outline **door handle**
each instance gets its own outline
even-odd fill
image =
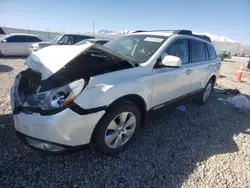
[[[186,72],[186,74],[190,75],[192,72],[192,70],[188,69]]]

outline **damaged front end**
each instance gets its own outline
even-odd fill
[[[102,74],[120,70],[134,67],[129,61],[118,55],[111,52],[100,45],[83,45],[83,47],[52,46],[40,50],[34,53],[27,58],[26,63],[30,68],[20,73],[16,78],[15,83],[11,91],[13,115],[22,112],[27,114],[38,113],[42,115],[49,115],[57,113],[69,107],[87,85],[91,77]]]
[[[66,85],[54,88],[48,89],[46,85],[43,84],[47,82],[42,81],[39,73],[34,71],[30,69],[26,69],[28,70],[22,72],[18,75],[16,79],[15,84],[12,88],[12,106],[14,115],[23,112],[27,114],[38,113],[42,115],[51,115],[59,112],[66,108],[71,102],[73,102],[83,89],[87,83],[83,79],[79,79]],[[44,87],[46,89],[44,92]]]

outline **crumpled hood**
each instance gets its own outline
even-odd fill
[[[94,44],[87,44],[83,45],[75,46],[59,45],[55,45],[49,46],[33,53],[29,56],[28,57],[25,62],[29,68],[41,73],[42,75],[42,80],[45,80],[58,71],[73,59],[91,47]]]

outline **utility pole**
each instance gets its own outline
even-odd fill
[[[95,22],[93,22],[93,36],[95,36]]]

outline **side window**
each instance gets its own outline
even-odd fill
[[[58,43],[59,44],[65,45],[69,45],[74,44],[74,36],[70,35],[66,35],[62,37]]]
[[[103,45],[104,44],[108,42],[109,41],[97,41],[96,43]]]
[[[83,40],[92,38],[94,37],[84,36],[75,36],[75,43],[79,42]]]
[[[42,40],[36,37],[32,37],[32,42],[41,42]]]
[[[16,35],[18,36],[12,36],[6,39],[8,43],[9,42],[26,42],[26,40],[25,36],[20,36]]]
[[[189,62],[189,43],[187,39],[180,39],[171,44],[169,48],[167,50],[165,55],[170,55],[179,57],[182,61],[183,64],[185,64]]]
[[[75,36],[75,43],[79,42],[86,39],[88,38],[84,38],[80,36]]]
[[[204,61],[206,60],[206,56],[205,47],[204,43],[199,41],[193,40],[189,40],[191,41],[192,55],[192,62],[197,62]]]
[[[205,54],[206,60],[209,60],[209,54],[208,49],[206,44],[204,42],[205,50]]]
[[[67,36],[62,37],[60,41],[58,42],[61,44],[67,44],[67,43],[69,36],[65,35]]]
[[[26,36],[26,42],[41,42],[41,40],[39,38],[31,36]]]
[[[213,47],[212,46],[207,44],[207,46],[209,54],[211,60],[216,58],[217,56],[217,55]]]

